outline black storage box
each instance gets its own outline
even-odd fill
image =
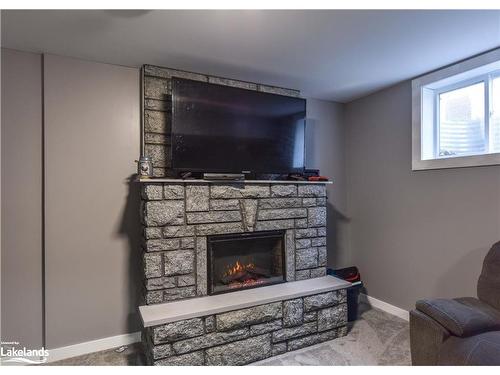
[[[353,284],[347,290],[348,321],[354,321],[358,319],[358,315],[359,295],[361,290],[363,286],[359,272],[357,267],[348,267],[341,269],[335,270],[328,268],[327,270],[327,274],[331,275],[344,280],[351,282]]]

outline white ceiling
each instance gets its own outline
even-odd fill
[[[338,10],[300,11],[273,11],[255,10],[235,11],[215,10],[211,11],[137,10],[123,11],[101,10],[76,10],[46,11],[2,11],[2,47],[76,57],[96,61],[137,67],[145,63],[300,89],[304,96],[346,102],[406,79],[411,78],[478,53],[500,46],[500,11],[342,11]]]

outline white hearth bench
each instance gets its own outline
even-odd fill
[[[149,363],[157,365],[243,365],[321,342],[344,336],[347,332],[347,316],[346,289],[350,287],[350,283],[331,276],[324,276],[316,278],[215,295],[139,307],[140,313],[144,327],[143,340]]]

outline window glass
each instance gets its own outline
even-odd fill
[[[440,157],[447,157],[478,154],[481,154],[487,151],[485,128],[484,113],[484,82],[480,82],[472,85],[442,93],[439,96],[438,152]]]
[[[490,110],[490,152],[495,153],[500,152],[500,76],[493,79],[491,87]]]

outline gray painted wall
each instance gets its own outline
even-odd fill
[[[369,295],[405,309],[411,309],[417,299],[425,297],[446,297],[476,295],[475,289],[483,258],[490,246],[500,239],[500,166],[420,171],[411,172],[411,83],[407,81],[395,86],[350,103],[346,106],[348,201],[353,262],[359,266]]]
[[[140,113],[139,69],[83,61],[46,54],[44,62],[45,129],[46,221],[46,311],[47,347],[53,348],[135,331],[139,328],[136,312],[140,270],[139,243],[140,229],[137,184],[127,181],[136,171],[134,160],[139,155],[140,137],[139,117]]]
[[[42,72],[41,55],[2,49],[1,118],[2,147],[1,156],[2,221],[1,230],[1,303],[2,341],[15,341],[30,348],[36,348],[42,346],[42,191]]]
[[[316,99],[307,99],[306,150],[306,167],[320,169],[321,173],[333,180],[333,185],[327,185],[328,199],[327,205],[328,221],[327,237],[328,253],[328,267],[338,268],[350,265],[350,257],[348,231],[347,202],[345,156],[345,141],[344,108],[342,104]]]

